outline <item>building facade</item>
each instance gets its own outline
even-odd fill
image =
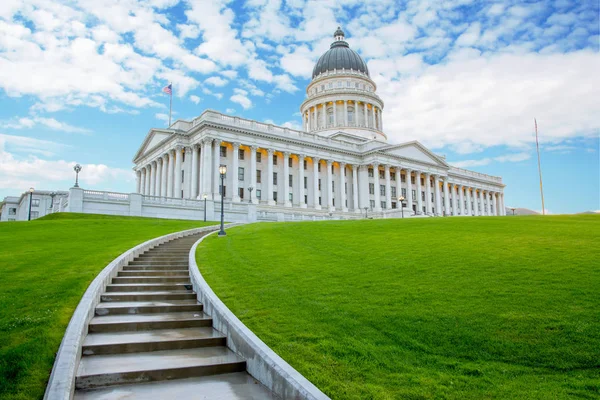
[[[255,205],[257,212],[293,210],[297,214],[357,215],[363,212],[386,217],[415,216],[464,216],[505,215],[503,190],[505,186],[501,178],[449,166],[443,157],[433,153],[416,141],[389,145],[383,126],[384,101],[377,96],[377,85],[371,80],[366,63],[349,47],[342,30],[337,28],[331,48],[318,60],[306,92],[306,98],[300,107],[304,130],[297,130],[223,114],[209,109],[192,121],[177,120],[167,129],[151,129],[134,158],[138,193],[148,198],[207,199],[213,202],[220,201],[222,193],[227,204],[246,203]],[[219,170],[221,165],[228,167],[222,186]]]
[[[29,220],[30,210],[31,208],[31,220],[39,218],[56,211],[61,201],[64,201],[68,196],[70,192],[62,191],[52,191],[34,190],[30,195],[29,191],[25,192],[19,196],[7,196],[0,204],[0,221],[25,221]]]

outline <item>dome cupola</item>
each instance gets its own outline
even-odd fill
[[[313,70],[312,79],[323,73],[329,71],[340,71],[344,70],[361,72],[369,76],[367,65],[360,56],[354,50],[350,49],[349,45],[345,40],[345,35],[342,29],[338,27],[334,34],[334,41],[331,45],[329,50],[320,57]]]

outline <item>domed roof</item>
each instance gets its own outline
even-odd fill
[[[348,44],[344,39],[344,33],[339,26],[334,34],[335,41],[331,45],[330,49],[321,56],[318,61],[313,70],[312,78],[314,79],[318,75],[327,71],[340,70],[344,69],[363,72],[369,76],[367,65],[358,54],[354,50],[350,49]]]

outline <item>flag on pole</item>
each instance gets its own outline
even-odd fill
[[[539,146],[538,133],[537,121],[534,117],[534,121],[536,140],[536,145],[538,161],[538,169],[539,173],[540,189],[541,194],[542,210],[542,215],[545,215],[545,208],[543,191],[542,176],[542,175]]]
[[[162,90],[163,92],[167,94],[172,95],[172,85],[170,82],[169,85],[165,86]]]

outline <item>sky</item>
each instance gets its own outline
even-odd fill
[[[132,159],[150,128],[167,126],[169,99],[160,89],[173,81],[173,118],[192,119],[208,109],[295,128],[302,126],[299,111],[314,64],[329,47],[338,24],[343,28],[350,46],[364,58],[384,104],[384,129],[391,143],[418,140],[453,165],[504,178],[506,206],[541,210],[534,127],[534,117],[538,124],[546,210],[553,214],[600,210],[600,72],[599,2],[595,0],[509,1],[431,0],[257,0],[239,1],[217,0],[3,0],[0,9],[0,196],[19,195],[31,187],[43,190],[66,190],[74,181],[73,164],[81,163],[80,185],[85,188],[123,192],[135,191]]]

